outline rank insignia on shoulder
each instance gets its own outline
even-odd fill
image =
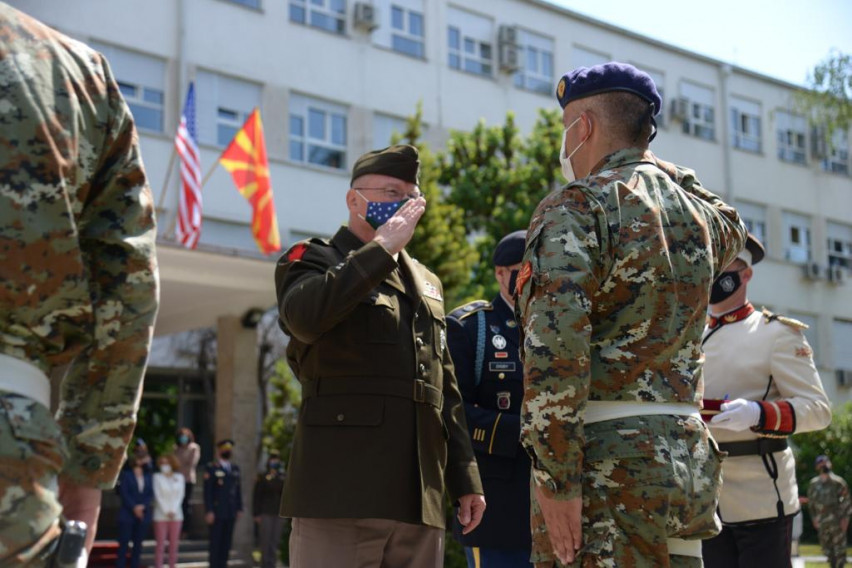
[[[462,320],[473,314],[474,314],[482,310],[491,310],[492,308],[490,302],[483,300],[477,300],[458,307],[449,313],[449,316],[458,320]]]
[[[761,310],[767,324],[774,320],[778,322],[798,330],[804,330],[809,328],[808,324],[806,324],[796,319],[773,313],[765,308]]]

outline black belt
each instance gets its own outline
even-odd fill
[[[443,394],[438,388],[420,379],[416,379],[412,382],[400,378],[382,377],[322,377],[317,379],[308,381],[302,385],[302,394],[305,399],[314,396],[341,395],[378,395],[399,397],[431,405],[441,411],[443,403]]]
[[[782,439],[776,438],[759,438],[761,439],[737,442],[719,443],[719,449],[728,453],[728,457],[734,457],[752,455],[763,455],[783,451],[788,448],[788,443],[786,438]]]

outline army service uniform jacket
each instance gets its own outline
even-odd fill
[[[766,312],[755,311],[750,304],[718,318],[711,318],[704,335],[705,369],[705,399],[742,398],[761,403],[761,420],[758,426],[749,431],[737,432],[709,427],[723,451],[726,443],[756,440],[760,437],[785,437],[797,432],[806,432],[825,428],[831,421],[831,409],[814,363],[811,349],[802,331],[804,324]],[[791,448],[771,453],[768,472],[761,455],[729,455],[723,463],[723,484],[719,506],[720,518],[726,525],[768,519],[795,514],[799,509],[794,457]],[[769,471],[775,469],[771,462],[777,464],[777,479],[774,483]]]
[[[443,494],[446,487],[453,501],[466,494],[483,493],[465,422],[463,407],[446,341],[442,287],[437,277],[402,251],[396,261],[378,242],[363,243],[344,226],[331,240],[312,239],[295,245],[279,260],[276,277],[280,324],[289,337],[287,360],[302,386],[303,396],[282,500],[281,515],[289,517],[339,518],[380,518],[444,528]]]
[[[520,410],[523,394],[523,376],[518,347],[519,334],[513,311],[499,294],[492,302],[482,301],[473,302],[455,310],[447,316],[449,350],[452,357],[460,390],[463,397],[467,422],[482,480],[487,508],[480,525],[468,535],[461,535],[461,524],[454,518],[454,536],[465,546],[513,550],[529,550],[531,546],[529,521],[530,501],[530,460],[520,444]]]
[[[204,481],[204,497],[205,513],[213,512],[216,521],[237,518],[237,513],[243,511],[240,468],[231,461],[230,468],[226,468],[220,461],[212,461],[205,466]]]

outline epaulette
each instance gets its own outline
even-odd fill
[[[463,305],[450,312],[449,317],[452,317],[460,321],[469,316],[479,311],[486,310],[492,310],[493,308],[490,302],[483,300],[477,300]]]
[[[801,330],[808,329],[809,325],[798,320],[777,314],[774,313],[768,310],[764,307],[762,310],[762,314],[765,320],[765,323],[769,323],[773,321],[777,321],[792,328]]]

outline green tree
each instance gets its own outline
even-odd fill
[[[450,190],[446,201],[464,210],[465,231],[474,240],[480,259],[475,267],[464,296],[489,298],[497,294],[498,287],[494,279],[491,258],[495,246],[502,237],[513,231],[526,228],[538,201],[559,185],[557,156],[561,141],[562,126],[559,111],[541,109],[537,120],[528,138],[521,135],[512,112],[507,113],[505,123],[499,126],[487,126],[482,120],[469,132],[452,131],[445,151],[438,155],[439,182]]]
[[[832,143],[832,135],[836,130],[847,132],[852,124],[852,56],[833,49],[826,58],[815,66],[808,76],[807,89],[796,93],[795,100],[796,107],[808,116],[812,125],[817,128],[818,134],[823,136],[829,147]]]
[[[797,481],[800,495],[806,495],[810,480],[815,476],[814,463],[816,457],[823,454],[828,455],[832,462],[834,472],[848,481],[852,481],[852,402],[846,402],[845,405],[834,408],[831,425],[824,430],[794,435],[793,440],[795,448]],[[803,507],[805,511],[803,541],[816,541],[816,534],[812,527],[807,507]]]
[[[435,156],[422,140],[422,104],[418,103],[415,114],[408,119],[405,132],[393,141],[402,141],[418,148],[421,163],[420,188],[427,201],[427,208],[416,229],[414,236],[406,249],[411,256],[437,274],[444,288],[445,304],[448,310],[467,299],[471,270],[478,260],[477,252],[467,239],[462,209],[446,200],[438,184],[439,171]]]

